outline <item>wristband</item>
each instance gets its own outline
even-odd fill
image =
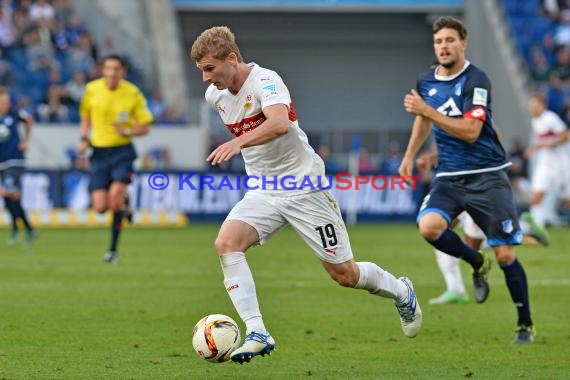
[[[89,138],[86,136],[81,136],[81,137],[80,141],[85,142],[89,142]]]
[[[122,132],[123,136],[127,137],[131,137],[133,135],[133,131],[130,129],[122,129]]]

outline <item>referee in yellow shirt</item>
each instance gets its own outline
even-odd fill
[[[111,242],[109,250],[104,257],[105,262],[115,262],[118,258],[117,244],[122,227],[127,187],[133,173],[133,163],[137,155],[131,138],[145,135],[149,132],[153,117],[147,106],[146,100],[137,86],[123,79],[126,73],[126,64],[122,57],[115,55],[109,55],[102,60],[102,77],[88,83],[80,105],[80,123],[81,139],[78,148],[79,153],[84,153],[91,145],[93,149],[90,159],[90,187],[93,208],[100,213],[113,210],[113,220],[111,228]]]

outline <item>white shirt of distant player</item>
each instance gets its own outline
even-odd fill
[[[262,110],[272,105],[279,104],[285,104],[289,111],[289,130],[286,134],[264,144],[241,149],[241,153],[244,159],[247,175],[270,178],[278,177],[277,187],[281,187],[281,179],[285,176],[294,176],[298,188],[305,176],[309,176],[314,187],[318,187],[317,176],[321,176],[321,187],[326,186],[324,174],[324,163],[309,144],[306,134],[300,129],[289,92],[281,78],[276,72],[263,68],[254,63],[250,63],[251,71],[238,93],[234,95],[226,89],[218,90],[213,84],[208,87],[205,96],[206,100],[210,105],[218,110],[223,122],[235,137],[255,129],[266,120]],[[267,184],[265,193],[273,193],[273,184]],[[298,194],[300,191],[286,191],[285,194]],[[310,187],[303,187],[303,192],[313,191]],[[257,184],[251,179],[248,183],[250,187]],[[289,187],[290,180],[286,178],[285,183]],[[256,183],[262,188],[261,180]],[[283,191],[279,191],[279,195],[285,195]]]
[[[549,110],[545,110],[540,116],[531,119],[531,121],[535,142],[539,143],[543,143],[554,140],[563,132],[567,129],[566,125],[557,114]],[[536,163],[538,170],[545,170],[549,171],[554,168],[565,167],[569,164],[570,160],[567,149],[566,144],[561,144],[555,147],[543,148],[537,151],[536,156]]]

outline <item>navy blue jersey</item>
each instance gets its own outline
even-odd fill
[[[19,131],[20,122],[26,121],[29,116],[26,111],[22,111],[10,110],[9,112],[1,116],[0,117],[0,168],[4,168],[12,166],[23,166],[24,160],[24,156],[22,151],[18,147],[21,141]]]
[[[433,125],[438,152],[437,176],[469,174],[503,169],[511,165],[506,159],[506,154],[492,125],[491,94],[491,87],[489,79],[484,72],[468,62],[458,74],[446,77],[436,74],[436,67],[421,74],[417,83],[417,91],[428,105],[449,117],[458,118],[474,118],[483,121],[483,126],[480,134],[475,143],[470,143],[454,137],[436,125]]]

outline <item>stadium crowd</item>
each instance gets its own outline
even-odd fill
[[[97,46],[92,35],[75,10],[73,0],[0,0],[0,85],[9,86],[12,90],[13,102],[33,115],[39,122],[50,123],[79,123],[79,103],[87,82],[98,77],[100,73],[99,59],[109,54],[122,52],[116,46],[112,37],[107,37],[101,47]],[[144,88],[142,74],[127,56],[128,74],[126,79],[141,87],[158,124],[185,123],[184,117],[167,105],[158,90]]]

